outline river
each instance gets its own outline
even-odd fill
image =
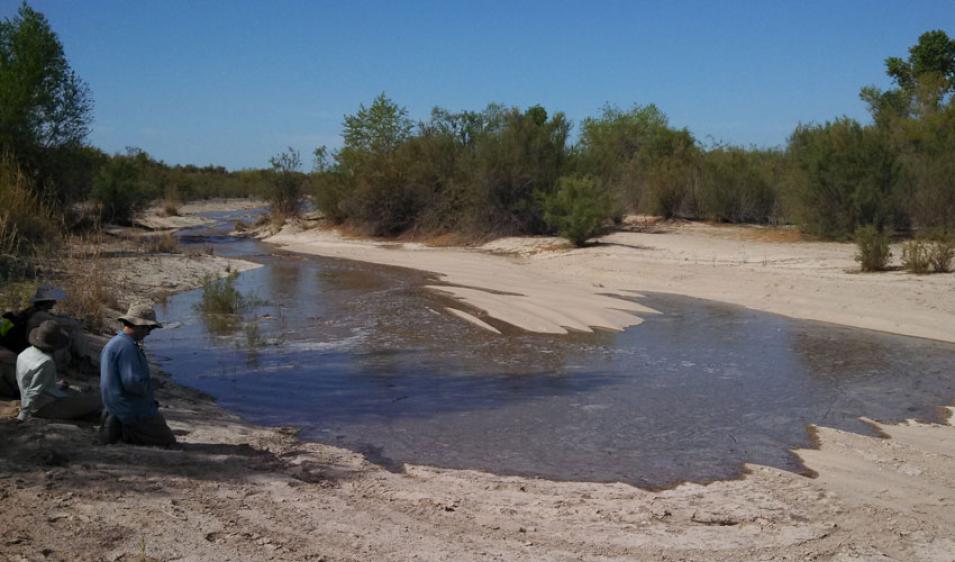
[[[147,350],[177,381],[212,394],[226,408],[257,424],[301,427],[301,438],[352,449],[394,471],[409,463],[565,480],[620,481],[646,488],[664,488],[683,481],[703,482],[739,477],[747,461],[799,472],[806,470],[790,449],[813,446],[810,423],[875,435],[862,417],[893,423],[909,418],[938,422],[955,395],[955,345],[788,318],[712,302],[661,294],[648,295],[639,302],[662,312],[625,331],[547,335],[516,332],[504,336],[487,332],[443,311],[449,300],[421,287],[437,281],[427,273],[344,260],[289,254],[257,241],[223,236],[224,225],[242,213],[219,213],[220,226],[184,231],[182,243],[212,245],[216,254],[259,262],[263,267],[238,275],[235,287],[258,302],[233,321],[206,317],[195,310],[201,290],[175,295],[159,308],[161,319],[178,327],[155,332],[147,341]]]

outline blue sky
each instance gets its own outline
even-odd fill
[[[882,62],[887,55],[905,56],[922,32],[940,28],[955,37],[955,0],[705,1],[538,2],[444,1],[425,2],[211,1],[32,0],[29,4],[46,15],[62,41],[73,68],[89,84],[96,104],[90,142],[111,153],[134,145],[169,163],[220,164],[232,169],[266,166],[269,157],[290,145],[309,155],[316,145],[340,146],[341,119],[383,91],[417,119],[426,118],[436,104],[450,110],[483,109],[490,101],[525,107],[538,103],[566,113],[576,124],[608,102],[622,107],[655,103],[676,127],[688,127],[699,140],[766,147],[783,145],[797,123],[820,122],[842,115],[867,119],[857,91],[864,85],[888,86]],[[20,4],[19,0],[0,0],[0,17],[11,17]]]

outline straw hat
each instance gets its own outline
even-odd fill
[[[31,300],[31,304],[35,304],[39,302],[59,301],[64,300],[66,295],[61,289],[48,285],[42,285],[38,287],[34,296]]]
[[[30,332],[28,339],[30,344],[46,352],[52,352],[70,345],[70,337],[62,330],[57,322],[52,320],[46,320]]]
[[[134,303],[129,307],[128,312],[124,315],[117,318],[119,320],[134,326],[144,326],[161,329],[162,325],[156,321],[156,313],[150,304],[146,303]]]

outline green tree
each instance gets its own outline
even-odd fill
[[[14,17],[0,23],[0,151],[13,153],[20,164],[30,171],[43,185],[57,180],[49,160],[68,147],[79,148],[87,137],[92,110],[92,100],[87,86],[70,67],[58,38],[43,15],[23,3]],[[70,186],[58,186],[60,198],[65,198],[64,191]]]
[[[141,168],[137,163],[135,157],[118,155],[111,158],[107,164],[101,168],[93,183],[91,197],[99,204],[102,220],[108,223],[129,224],[137,211],[143,208],[150,198],[148,190],[143,184]]]
[[[677,130],[671,128],[664,113],[653,104],[645,106],[636,105],[626,111],[611,105],[603,106],[600,116],[583,120],[580,142],[578,148],[577,172],[593,175],[606,185],[620,208],[626,210],[642,210],[670,217],[679,213],[699,176],[698,151],[695,140],[687,129]]]
[[[900,172],[897,158],[891,149],[884,133],[875,127],[864,127],[852,119],[843,118],[818,126],[799,125],[789,141],[788,153],[802,175],[798,191],[800,205],[799,216],[800,222],[813,233],[830,238],[844,238],[852,234],[858,226],[873,225],[880,231],[897,226],[902,219],[899,215],[895,191],[899,181]]]
[[[397,105],[382,92],[373,101],[368,108],[361,104],[356,114],[345,116],[343,133],[344,147],[341,153],[347,159],[350,155],[365,154],[385,154],[393,152],[400,144],[410,136],[413,126],[406,109]]]
[[[910,47],[908,58],[888,57],[885,61],[886,73],[895,83],[897,88],[884,91],[872,86],[863,88],[859,96],[868,104],[877,124],[883,127],[889,126],[893,119],[904,118],[932,113],[939,109],[946,96],[955,92],[955,42],[942,29],[922,33],[916,45]]]
[[[301,172],[302,162],[299,152],[290,146],[287,151],[282,152],[270,158],[273,175],[272,189],[269,197],[272,207],[272,211],[280,216],[296,216],[301,208],[302,190],[304,178]]]

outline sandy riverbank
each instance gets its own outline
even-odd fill
[[[854,245],[825,242],[780,242],[771,240],[788,233],[765,228],[722,226],[693,223],[651,227],[637,232],[618,232],[602,238],[597,246],[571,250],[557,238],[507,238],[473,248],[444,248],[346,238],[331,230],[319,229],[296,232],[290,228],[266,240],[289,250],[418,269],[438,273],[446,286],[436,288],[455,295],[468,308],[480,310],[482,319],[495,319],[531,331],[562,333],[568,329],[585,330],[594,327],[618,330],[640,322],[639,317],[649,311],[626,299],[645,291],[671,293],[729,303],[787,316],[955,342],[955,274],[917,276],[900,271],[859,274]]]
[[[820,476],[813,478],[755,465],[744,479],[703,485],[687,484],[667,491],[644,491],[627,485],[559,482],[408,465],[403,473],[391,473],[346,450],[296,440],[292,431],[251,426],[226,413],[209,400],[162,377],[159,399],[184,448],[170,451],[126,446],[92,447],[93,427],[35,421],[21,425],[0,421],[0,557],[12,560],[396,560],[720,560],[952,560],[955,542],[955,426],[909,424],[881,428],[891,439],[879,439],[819,428],[820,449],[798,452]],[[632,290],[622,282],[641,271],[622,257],[588,257],[607,269],[593,279],[578,254],[617,248],[541,251],[548,241],[504,240],[477,251],[373,244],[322,233],[304,233],[297,239],[325,239],[322,253],[375,261],[438,271],[475,291],[493,294],[525,290],[536,276],[548,291],[572,290],[567,306],[542,312],[554,294],[523,306],[515,321],[525,316],[542,327],[562,326],[568,316],[582,325],[620,327],[649,312],[638,307],[623,313],[610,304],[626,302],[600,294]],[[648,277],[661,285],[686,262],[700,270],[727,262],[721,274],[806,267],[783,261],[763,265],[760,254],[741,261],[738,250],[756,247],[748,234],[697,234],[688,227],[672,236],[692,238],[658,243],[651,252],[666,257]],[[846,257],[843,247],[822,245],[833,253],[822,257],[830,277],[842,278]],[[465,262],[469,267],[450,273],[422,266],[447,260]],[[721,257],[710,265],[699,236],[711,238]],[[502,322],[470,301],[467,310],[502,328]],[[635,244],[627,232],[620,243]]]

